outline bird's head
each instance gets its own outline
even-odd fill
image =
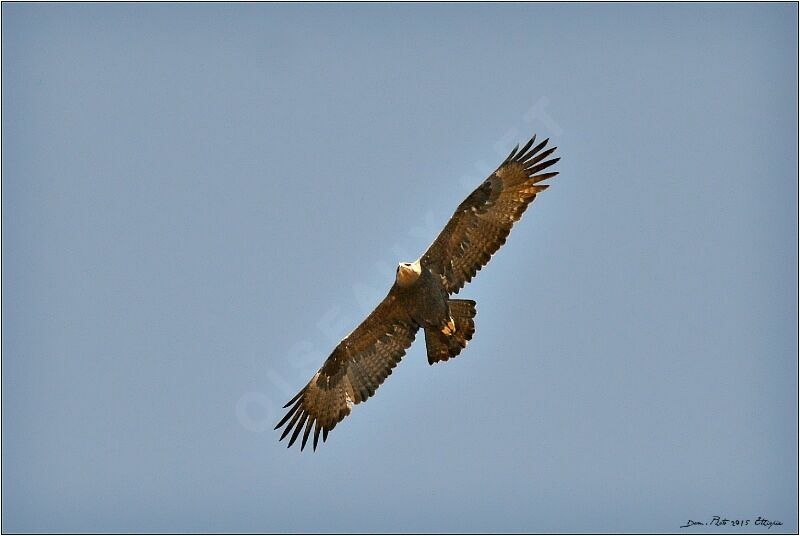
[[[410,286],[412,284],[418,279],[421,273],[420,261],[417,261],[412,263],[404,262],[399,263],[396,272],[396,279],[399,286],[404,287]]]

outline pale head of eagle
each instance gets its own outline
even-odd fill
[[[418,260],[412,263],[406,262],[399,263],[396,272],[396,278],[397,284],[401,287],[408,287],[418,280],[421,274],[421,268],[420,261]]]

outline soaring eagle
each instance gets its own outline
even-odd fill
[[[358,327],[340,342],[306,386],[283,407],[291,407],[274,429],[287,425],[281,436],[281,441],[293,430],[288,446],[292,446],[304,429],[301,450],[305,447],[313,428],[313,446],[315,451],[321,434],[324,442],[329,432],[351,412],[351,407],[368,399],[392,371],[414,340],[418,329],[424,328],[428,360],[431,365],[458,355],[474,334],[476,309],[474,300],[450,298],[464,286],[504,243],[514,223],[520,219],[527,207],[548,185],[539,183],[556,176],[557,172],[543,172],[560,158],[546,159],[555,151],[555,147],[544,150],[548,139],[534,146],[536,135],[521,149],[517,146],[494,172],[460,204],[443,230],[421,257],[415,261],[400,263],[396,270],[396,278],[386,297]]]

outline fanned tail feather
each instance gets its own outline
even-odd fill
[[[447,326],[440,329],[430,328],[425,329],[426,346],[429,364],[447,360],[458,355],[467,345],[475,331],[474,318],[476,314],[475,301],[462,299],[453,299],[448,302],[454,330]]]

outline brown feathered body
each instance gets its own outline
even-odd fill
[[[438,327],[447,323],[449,317],[447,303],[448,295],[441,277],[434,274],[424,266],[420,266],[418,276],[406,286],[402,285],[399,276],[403,267],[402,265],[398,267],[398,277],[388,294],[396,296],[398,306],[405,309],[409,315],[418,325],[426,327]]]
[[[458,356],[475,332],[475,301],[452,298],[464,286],[504,243],[514,223],[519,220],[527,207],[548,185],[538,183],[555,176],[558,172],[540,173],[560,159],[545,160],[556,148],[544,150],[547,140],[533,147],[535,136],[521,149],[515,148],[502,164],[459,205],[450,221],[424,254],[415,263],[401,263],[398,267],[395,281],[385,298],[355,330],[342,340],[306,386],[285,405],[290,409],[276,427],[286,426],[281,439],[292,433],[289,446],[303,433],[302,451],[313,430],[313,445],[316,450],[320,433],[325,441],[329,432],[350,413],[352,406],[368,399],[390,374],[412,343],[419,328],[424,329],[428,360],[431,365]]]

